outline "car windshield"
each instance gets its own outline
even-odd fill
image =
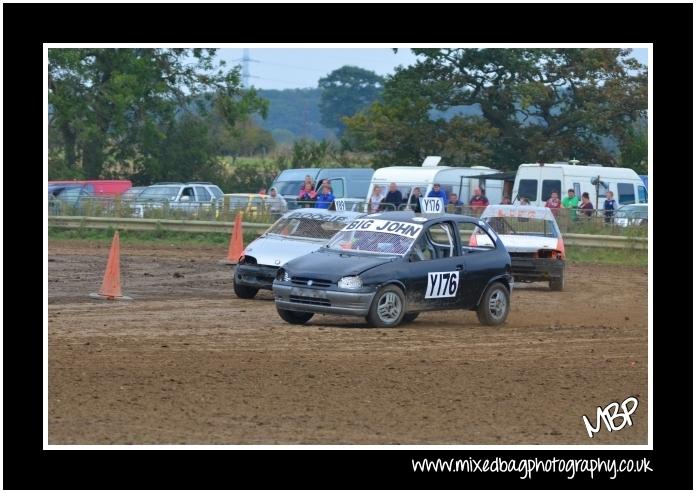
[[[553,221],[547,219],[535,217],[525,217],[519,216],[511,217],[509,216],[505,217],[498,216],[494,217],[482,217],[491,227],[494,231],[500,235],[527,236],[533,236],[554,238],[558,237],[557,227]]]
[[[374,254],[385,254],[403,256],[407,253],[419,235],[423,226],[406,222],[384,220],[362,219],[353,221],[334,237],[327,245],[328,249],[343,252],[347,251]]]
[[[175,200],[180,188],[179,186],[149,186],[138,196],[138,200],[172,201]]]
[[[142,188],[131,188],[123,193],[120,197],[124,200],[128,200],[133,199],[139,196],[143,190]]]
[[[648,218],[648,211],[647,207],[635,206],[624,206],[616,211],[616,217],[629,217],[633,218],[635,217]]]
[[[304,180],[299,180],[295,181],[287,181],[277,182],[273,185],[276,189],[277,193],[281,195],[288,195],[297,196],[300,190],[304,183]]]
[[[270,234],[287,237],[291,237],[311,239],[319,239],[326,240],[332,237],[345,226],[345,222],[341,221],[332,221],[319,217],[314,218],[310,217],[301,217],[299,212],[297,215],[286,216],[281,218],[267,230],[266,234]]]

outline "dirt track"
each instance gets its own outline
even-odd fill
[[[270,292],[250,301],[234,298],[230,270],[216,261],[224,256],[224,248],[122,248],[121,268],[124,293],[135,298],[134,302],[102,302],[86,297],[100,285],[109,246],[62,241],[49,244],[49,444],[145,444],[156,443],[235,444],[647,444],[647,269],[585,265],[568,267],[565,292],[549,292],[542,283],[515,287],[508,324],[496,329],[480,327],[473,312],[435,312],[421,315],[415,323],[388,330],[368,329],[361,319],[317,315],[307,326],[288,326],[277,316]],[[596,407],[622,401],[631,394],[641,401],[630,426],[610,434],[605,428],[591,440],[580,416],[594,417]]]

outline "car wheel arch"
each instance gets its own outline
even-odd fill
[[[510,287],[509,282],[506,275],[499,275],[490,279],[484,287],[479,295],[477,300],[476,307],[480,305],[482,298],[486,291],[493,283],[497,282],[501,282],[507,289],[510,294]]]

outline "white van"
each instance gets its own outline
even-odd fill
[[[380,168],[375,171],[370,184],[366,201],[370,199],[375,185],[379,185],[382,189],[382,194],[386,195],[390,183],[395,182],[402,195],[402,210],[409,203],[415,187],[419,187],[424,198],[430,192],[434,183],[439,183],[448,195],[453,192],[457,194],[460,200],[466,205],[473,194],[474,188],[479,187],[483,188],[483,181],[478,178],[470,178],[482,175],[499,173],[497,170],[482,166],[466,167],[430,166],[425,163],[422,167],[409,166],[395,166]],[[502,200],[503,181],[499,180],[487,180],[484,192],[490,203],[497,204]]]
[[[588,192],[590,200],[596,209],[603,209],[607,191],[611,190],[614,194],[614,198],[620,205],[648,202],[647,190],[638,174],[634,170],[627,168],[606,167],[599,165],[580,165],[560,162],[545,164],[521,164],[518,169],[513,188],[513,203],[518,205],[522,197],[528,198],[530,205],[544,206],[552,191],[556,191],[561,199],[566,196],[569,189],[573,189],[579,200],[583,192]]]

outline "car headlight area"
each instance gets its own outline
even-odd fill
[[[348,276],[341,278],[338,282],[338,287],[342,289],[358,289],[362,288],[363,284],[362,279],[358,276]]]
[[[291,277],[289,273],[284,269],[280,268],[277,273],[276,276],[276,280],[280,281],[289,282],[291,281]]]

